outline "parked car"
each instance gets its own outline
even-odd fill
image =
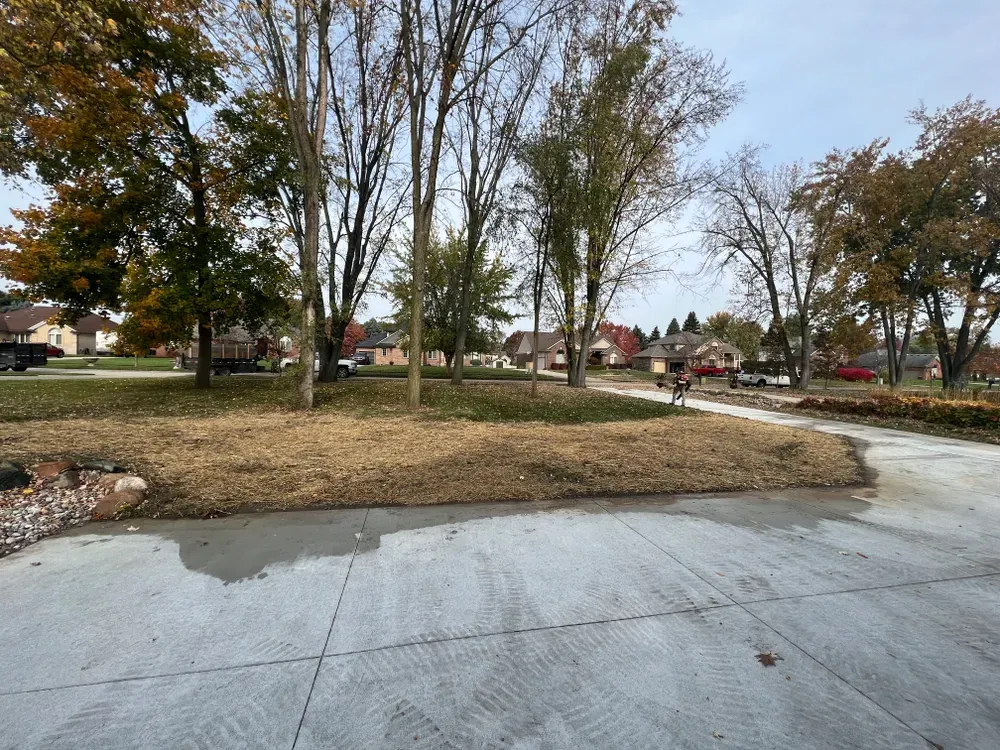
[[[346,378],[357,374],[358,363],[351,359],[338,359],[338,377]],[[284,358],[281,362],[281,367],[285,368],[291,365],[298,363],[298,357],[294,358]],[[314,360],[314,372],[318,372],[320,368],[320,361],[318,355]]]
[[[359,365],[370,365],[371,361],[367,353],[356,353],[349,358]]]
[[[776,375],[772,373],[764,372],[747,372],[738,376],[740,384],[746,387],[754,387],[763,388],[769,386],[773,386],[777,388],[790,387],[790,379],[788,375]]]
[[[64,357],[65,352],[62,348],[50,344],[46,344],[46,356],[60,358]]]
[[[727,368],[707,365],[708,366],[703,366],[694,368],[693,371],[695,375],[704,376],[722,376],[728,374]]]

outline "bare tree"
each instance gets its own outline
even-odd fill
[[[462,384],[466,343],[469,325],[474,264],[480,245],[491,232],[490,224],[498,219],[502,180],[513,162],[526,109],[535,91],[552,32],[551,26],[538,26],[517,48],[488,67],[489,61],[508,40],[506,36],[498,40],[496,23],[486,23],[477,44],[476,57],[461,72],[459,80],[472,79],[456,110],[456,126],[451,138],[457,161],[464,212],[467,247],[462,272],[460,305],[452,383],[458,385]]]
[[[830,238],[833,214],[838,209],[843,183],[837,176],[818,174],[815,183],[808,183],[809,176],[799,164],[779,166],[767,171],[761,164],[759,149],[746,146],[713,182],[707,214],[699,221],[706,264],[713,264],[719,269],[735,265],[750,289],[759,289],[769,309],[771,323],[781,346],[792,385],[803,388],[809,384],[812,329],[816,298],[829,278],[837,257],[837,246]],[[799,339],[796,356],[786,326],[786,317],[792,318]],[[792,315],[783,312],[783,300],[788,302]]]
[[[405,90],[409,111],[410,156],[412,175],[412,273],[409,348],[416,356],[410,356],[407,387],[407,407],[413,410],[420,407],[423,318],[422,314],[428,244],[430,240],[447,118],[482,74],[517,47],[546,12],[538,0],[400,0],[400,25],[405,73]],[[490,56],[479,57],[475,45],[487,39],[495,40],[496,48]],[[470,70],[461,81],[457,80],[459,70]]]
[[[251,41],[251,48],[257,56],[263,73],[272,90],[279,94],[287,119],[288,132],[294,146],[301,198],[302,220],[299,267],[300,274],[301,320],[299,335],[300,361],[305,363],[299,386],[300,402],[305,409],[313,406],[313,366],[316,332],[316,307],[319,290],[318,272],[321,224],[321,205],[324,195],[323,163],[329,94],[329,34],[332,15],[332,0],[253,0],[237,6],[236,13]]]
[[[394,158],[400,145],[399,131],[406,114],[406,101],[402,87],[403,70],[402,47],[393,6],[382,0],[344,6],[336,18],[344,37],[332,47],[328,61],[337,151],[328,168],[327,188],[337,192],[337,201],[332,211],[328,195],[323,205],[329,255],[326,262],[330,304],[329,315],[320,337],[321,380],[335,380],[345,332],[369,287],[370,282],[400,220],[409,180],[401,176]]]

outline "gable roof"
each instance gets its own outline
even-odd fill
[[[355,344],[355,348],[376,348],[378,344],[386,338],[389,334],[379,331],[367,337],[363,340]]]
[[[886,349],[879,349],[867,352],[858,356],[855,361],[857,366],[873,370],[888,366],[888,357]],[[939,359],[936,354],[919,354],[913,353],[906,356],[905,369],[921,369],[935,365],[940,366]]]
[[[716,336],[710,336],[683,331],[676,334],[671,334],[651,342],[650,346],[659,345],[669,351],[671,346],[697,349],[714,340],[720,343],[720,350],[724,353],[730,353],[739,354],[742,358],[742,351],[733,345]],[[656,357],[665,355],[652,355]]]
[[[632,356],[632,360],[639,358],[667,357],[677,353],[667,349],[665,346],[654,342],[652,345]]]
[[[562,342],[564,337],[561,332],[543,332],[539,331],[539,351],[547,351],[557,344]],[[525,333],[521,343],[518,348],[518,352],[523,353],[531,353],[533,348],[533,333]]]
[[[10,332],[26,332],[45,323],[51,318],[59,314],[63,310],[56,306],[30,306],[0,314],[0,330],[6,330]],[[118,328],[118,323],[106,318],[90,313],[67,326],[78,333],[88,334],[95,333],[105,329],[113,330]]]

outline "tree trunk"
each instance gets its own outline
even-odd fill
[[[300,266],[301,280],[301,302],[300,349],[299,362],[303,366],[298,387],[301,407],[308,409],[313,407],[315,346],[316,338],[316,313],[315,306],[318,278],[319,233],[320,227],[319,187],[320,177],[318,169],[308,167],[302,170],[305,174],[304,197],[304,242]]]
[[[207,315],[203,315],[198,322],[198,360],[195,377],[195,388],[201,389],[210,388],[211,384],[212,354],[212,325],[211,320]]]
[[[339,361],[342,355],[346,329],[350,321],[332,316],[330,332],[325,338],[324,346],[327,350],[327,354],[325,366],[321,366],[320,380],[326,382],[336,382],[339,377]]]
[[[421,401],[421,369],[423,345],[422,341],[423,325],[423,304],[426,267],[426,258],[430,232],[430,212],[424,213],[424,207],[420,205],[413,218],[414,230],[413,234],[411,296],[410,303],[409,356],[406,397],[407,408],[411,410],[419,409]]]
[[[452,374],[452,385],[462,385],[465,350],[471,310],[472,281],[475,261],[475,247],[472,243],[473,229],[469,228],[469,242],[463,269],[460,309],[456,335],[455,365]]]
[[[537,398],[537,381],[539,334],[540,309],[536,304],[534,314],[533,343],[531,348],[533,361],[531,368],[531,398]]]
[[[800,337],[801,339],[799,361],[799,372],[796,384],[799,389],[807,390],[811,379],[811,325],[808,318],[800,313]],[[792,380],[790,377],[790,384]]]

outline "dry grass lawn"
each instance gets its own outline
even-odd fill
[[[310,415],[282,412],[177,418],[173,417],[35,420],[3,424],[0,452],[8,458],[33,460],[74,454],[107,457],[134,466],[150,480],[154,491],[145,513],[173,515],[345,505],[408,504],[544,499],[587,495],[719,491],[853,483],[861,478],[848,443],[831,436],[714,415],[690,414],[639,420],[578,424],[524,423],[453,420],[430,421],[424,416],[357,416],[322,411]]]

